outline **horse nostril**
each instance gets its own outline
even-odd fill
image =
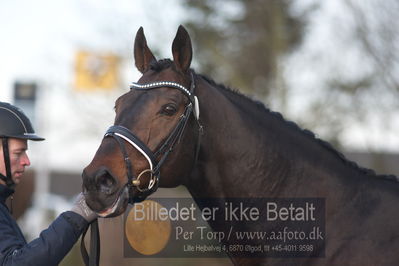
[[[112,175],[107,171],[107,170],[103,169],[99,171],[98,171],[95,177],[95,181],[97,189],[101,192],[107,194],[112,194],[113,192],[113,188],[116,182]]]
[[[94,190],[95,188],[95,186],[94,179],[89,176],[86,171],[85,169],[82,173],[82,191],[87,193],[87,191]]]

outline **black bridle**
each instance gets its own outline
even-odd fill
[[[174,148],[175,144],[179,143],[191,114],[193,114],[198,124],[199,128],[198,138],[200,138],[202,131],[202,127],[199,121],[199,103],[197,98],[194,94],[195,86],[194,72],[190,72],[191,78],[190,90],[178,83],[167,81],[162,81],[144,84],[134,83],[130,83],[130,89],[143,90],[148,90],[166,87],[177,89],[183,93],[189,100],[185,108],[176,125],[164,142],[159,147],[155,152],[151,151],[146,144],[141,141],[136,135],[127,128],[119,125],[113,125],[106,132],[104,137],[113,137],[118,143],[123,156],[126,168],[127,181],[126,185],[129,192],[129,203],[141,202],[149,195],[155,192],[158,188],[160,176],[160,171],[167,158]],[[143,171],[136,177],[133,172],[132,164],[125,147],[126,142],[131,145],[145,157],[149,164],[150,168]],[[147,188],[141,188],[140,177],[146,173],[150,173],[150,180]],[[200,140],[198,140],[195,157],[198,158],[199,144]],[[137,188],[137,193],[133,194],[133,187]]]
[[[164,87],[174,88],[179,90],[187,97],[189,101],[185,107],[184,111],[176,125],[169,135],[156,151],[152,152],[145,143],[144,143],[132,132],[128,128],[118,125],[111,126],[106,132],[104,137],[113,137],[117,142],[123,155],[126,169],[127,181],[125,185],[128,189],[129,193],[129,203],[133,204],[142,201],[157,190],[159,184],[160,172],[162,166],[171,152],[173,151],[175,144],[179,143],[189,119],[192,113],[199,127],[194,160],[194,166],[197,161],[200,147],[201,137],[203,133],[203,128],[199,120],[199,103],[198,98],[194,95],[195,85],[195,80],[194,73],[190,72],[191,82],[189,90],[182,85],[175,82],[163,81],[144,84],[134,83],[130,84],[130,89],[143,90],[149,90]],[[86,232],[83,234],[81,244],[81,251],[83,259],[86,265],[99,265],[100,249],[98,222],[97,219],[91,224],[91,233],[90,258],[83,242]],[[136,177],[134,176],[132,164],[125,147],[125,142],[129,143],[145,157],[149,164],[150,168],[143,171]],[[150,173],[151,177],[147,188],[140,188],[140,178],[145,173]],[[133,194],[133,187],[137,188],[137,193]]]

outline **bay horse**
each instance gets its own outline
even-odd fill
[[[287,121],[278,113],[268,110],[264,105],[213,81],[204,75],[197,74],[190,68],[192,57],[192,45],[188,32],[180,25],[172,45],[173,61],[169,59],[157,60],[149,48],[142,27],[137,31],[134,47],[135,65],[142,74],[137,83],[132,83],[130,90],[116,100],[114,125],[109,128],[91,163],[85,168],[82,175],[87,204],[102,217],[121,215],[125,211],[127,204],[142,201],[158,187],[175,187],[184,184],[200,208],[207,207],[205,198],[325,198],[325,246],[315,248],[325,249],[322,257],[282,258],[268,257],[262,258],[240,257],[231,256],[232,263],[239,265],[399,265],[399,183],[396,177],[376,175],[372,170],[364,169],[349,161],[330,145],[309,131],[300,129],[295,123]],[[223,231],[227,224],[223,220],[209,221],[212,230]]]

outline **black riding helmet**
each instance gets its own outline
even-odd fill
[[[25,139],[29,140],[40,141],[44,140],[44,138],[37,136],[28,117],[24,114],[22,110],[17,107],[5,102],[0,102],[0,137],[2,140],[4,159],[6,170],[6,176],[0,174],[0,178],[5,181],[8,187],[13,188],[15,184],[12,179],[11,172],[8,143],[9,138]]]

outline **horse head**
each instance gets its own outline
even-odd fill
[[[135,65],[142,74],[138,82],[130,84],[131,90],[118,98],[115,103],[115,116],[114,125],[108,129],[92,161],[83,171],[83,188],[88,206],[104,217],[121,215],[126,208],[128,202],[133,203],[143,200],[159,186],[166,187],[174,187],[184,183],[185,177],[189,174],[195,160],[198,130],[195,126],[199,115],[198,100],[194,94],[195,82],[195,77],[190,68],[192,56],[192,49],[190,37],[184,27],[180,26],[172,44],[173,61],[167,59],[157,60],[147,45],[146,39],[142,27],[138,31],[135,39],[134,50]]]

